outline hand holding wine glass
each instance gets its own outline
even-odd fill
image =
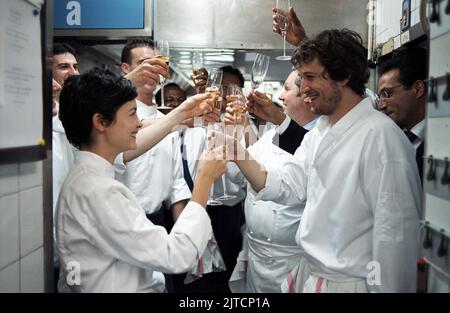
[[[193,75],[192,73],[191,78],[193,81],[198,93],[200,93],[204,92],[204,89],[207,81],[208,73],[204,66],[204,56],[202,52],[198,51],[194,51],[192,55],[192,69]]]
[[[274,13],[273,18],[273,32],[277,33],[283,36],[283,33],[281,29],[283,24],[281,21],[286,21],[287,24],[285,32],[285,40],[294,46],[298,46],[307,36],[304,28],[292,7],[287,10],[281,8],[275,7],[271,11]],[[281,18],[285,16],[285,19]]]

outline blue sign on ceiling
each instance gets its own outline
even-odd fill
[[[144,29],[144,0],[54,0],[54,28],[57,29]]]

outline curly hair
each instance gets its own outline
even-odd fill
[[[363,41],[360,35],[353,31],[346,29],[339,30],[333,29],[324,31],[319,34],[313,39],[304,41],[295,51],[291,60],[292,64],[297,68],[304,64],[312,62],[316,58],[325,68],[333,81],[341,81],[349,78],[347,86],[357,94],[363,96],[365,92],[365,87],[370,75],[368,67],[367,50],[363,45]]]
[[[59,117],[65,130],[66,136],[69,142],[74,146],[79,149],[81,145],[90,143],[90,136],[92,129],[92,117],[97,113],[101,114],[103,119],[108,126],[115,120],[116,114],[119,108],[127,102],[137,97],[137,91],[131,81],[119,76],[108,70],[104,70],[95,68],[83,74],[69,77],[66,81],[60,95],[60,100]]]

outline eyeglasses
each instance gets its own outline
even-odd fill
[[[401,84],[399,84],[389,88],[383,88],[380,92],[376,94],[376,103],[378,103],[384,98],[388,99],[389,98],[393,95],[393,90],[399,87],[400,87],[404,86]]]

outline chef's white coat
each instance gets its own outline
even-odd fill
[[[89,152],[79,151],[74,166],[63,185],[58,202],[57,219],[57,247],[61,262],[61,270],[58,286],[59,292],[164,292],[164,283],[154,278],[154,271],[173,273],[185,272],[195,264],[205,248],[212,231],[209,218],[205,210],[195,202],[189,202],[181,214],[169,235],[163,227],[156,226],[149,221],[134,195],[126,186],[114,179],[114,167],[99,155]],[[77,284],[77,274],[81,274],[80,279]]]

